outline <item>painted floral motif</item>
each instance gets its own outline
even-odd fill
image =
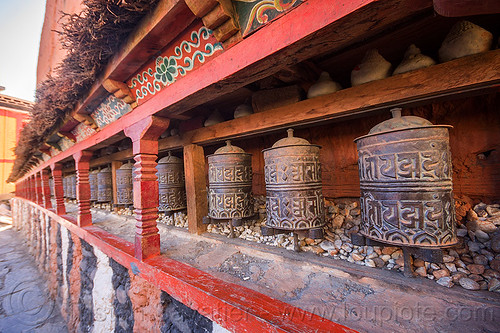
[[[113,95],[108,95],[101,103],[91,114],[91,116],[97,124],[99,128],[101,128],[118,119],[125,114],[132,110],[131,106]]]
[[[238,12],[239,21],[244,36],[247,35],[275,19],[287,11],[295,7],[304,2],[304,0],[235,0],[233,1],[237,14]]]
[[[83,123],[79,123],[71,132],[76,138],[77,142],[79,142],[92,135],[96,133],[94,129],[87,125]]]
[[[212,56],[218,51],[223,50],[222,44],[218,42],[212,35],[212,31],[203,26],[199,26],[196,30],[192,31],[182,38],[182,42],[174,47],[169,48],[156,58],[154,63],[149,65],[131,79],[128,83],[129,87],[135,95],[138,103],[152,96],[165,87],[170,85],[186,74],[199,66],[205,62],[207,58]]]

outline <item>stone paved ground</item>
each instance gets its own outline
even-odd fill
[[[12,229],[10,223],[10,218],[0,215],[0,333],[21,332],[67,332],[66,325],[60,313],[57,303],[49,298],[47,288],[44,280],[37,269],[34,260],[24,247],[24,242],[21,235]]]

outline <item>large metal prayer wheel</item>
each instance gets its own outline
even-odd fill
[[[49,178],[49,182],[50,194],[51,197],[54,197],[54,182],[53,178]]]
[[[98,172],[97,177],[98,184],[97,201],[100,202],[111,202],[113,197],[112,194],[112,184],[111,171],[110,169],[106,167]]]
[[[209,181],[208,198],[209,218],[216,220],[222,220],[247,219],[254,216],[254,204],[251,191],[252,187],[252,179],[251,154],[245,152],[241,148],[231,145],[230,141],[226,141],[226,146],[220,148],[213,154],[208,156],[209,169],[208,174]]]
[[[361,212],[362,220],[359,232],[364,236],[373,240],[400,246],[438,248],[456,244],[455,210],[452,191],[452,171],[448,129],[448,125],[434,125],[423,118],[412,116],[401,117],[401,109],[393,109],[393,118],[383,122],[371,129],[369,134],[356,139],[359,158],[358,162],[361,188]]]
[[[120,168],[116,170],[117,202],[118,205],[133,205],[133,185],[132,181],[133,181],[132,175],[133,165],[132,163],[128,163],[121,166]]]
[[[69,198],[68,181],[68,176],[64,176],[62,180],[63,180],[63,193],[65,198]]]
[[[71,174],[69,178],[69,186],[70,198],[72,199],[76,199],[76,176],[75,174]]]
[[[94,170],[89,173],[90,196],[90,201],[94,201],[93,202],[97,201],[98,197],[98,175],[99,171],[98,170]]]
[[[266,227],[284,231],[303,232],[308,231],[311,238],[321,238],[323,234],[322,228],[325,223],[324,203],[322,191],[321,172],[321,165],[319,159],[320,146],[311,144],[307,140],[293,136],[293,130],[289,128],[287,137],[278,141],[270,148],[263,150],[265,165],[266,199],[267,220]]]
[[[159,187],[159,211],[169,212],[184,209],[186,208],[186,197],[183,162],[180,158],[173,156],[169,152],[168,156],[163,158],[158,161],[157,172]]]

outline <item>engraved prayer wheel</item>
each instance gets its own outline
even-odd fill
[[[287,129],[288,137],[279,140],[270,148],[263,150],[265,165],[266,201],[267,219],[265,227],[285,231],[308,232],[310,238],[320,238],[324,235],[322,228],[325,223],[325,215],[321,176],[321,166],[319,158],[320,145],[310,144],[307,140],[293,136],[293,129]]]
[[[97,201],[98,197],[98,176],[99,170],[94,170],[89,173],[90,197],[90,201],[94,201],[93,202]]]
[[[69,187],[70,197],[72,199],[76,199],[76,175],[74,174],[70,176],[69,179],[70,189]]]
[[[383,122],[371,129],[369,134],[356,139],[359,158],[358,162],[361,188],[361,222],[360,233],[367,238],[377,241],[400,246],[436,248],[451,246],[457,243],[455,220],[455,209],[452,191],[452,169],[448,129],[452,126],[442,125],[434,125],[425,119],[413,116],[401,116],[401,109],[393,109],[393,118]]]
[[[123,165],[118,169],[116,171],[117,200],[117,205],[133,205],[133,185],[132,180],[133,180],[132,176],[133,164],[129,162],[129,163]]]
[[[69,198],[68,183],[68,176],[64,176],[62,180],[63,180],[63,193],[65,198]]]
[[[163,158],[158,161],[157,169],[157,173],[159,185],[159,210],[166,212],[174,211],[184,209],[186,208],[186,195],[184,177],[184,173],[183,160],[174,156],[173,157],[169,151],[169,155]]]
[[[54,182],[53,178],[49,178],[49,182],[50,194],[51,197],[54,197]]]
[[[252,178],[251,155],[240,148],[232,145],[228,139],[225,146],[216,150],[214,154],[208,156],[209,171],[208,172],[209,183],[208,194],[208,217],[215,220],[220,220],[247,219],[254,216],[254,204],[252,194]]]
[[[97,194],[97,201],[100,202],[111,202],[113,197],[112,194],[112,189],[111,170],[107,167],[98,172],[97,177],[98,186],[97,184],[98,191]]]

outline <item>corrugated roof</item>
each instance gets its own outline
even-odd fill
[[[6,107],[31,112],[33,107],[34,103],[29,101],[14,97],[13,97],[6,95],[0,94],[0,107]]]

